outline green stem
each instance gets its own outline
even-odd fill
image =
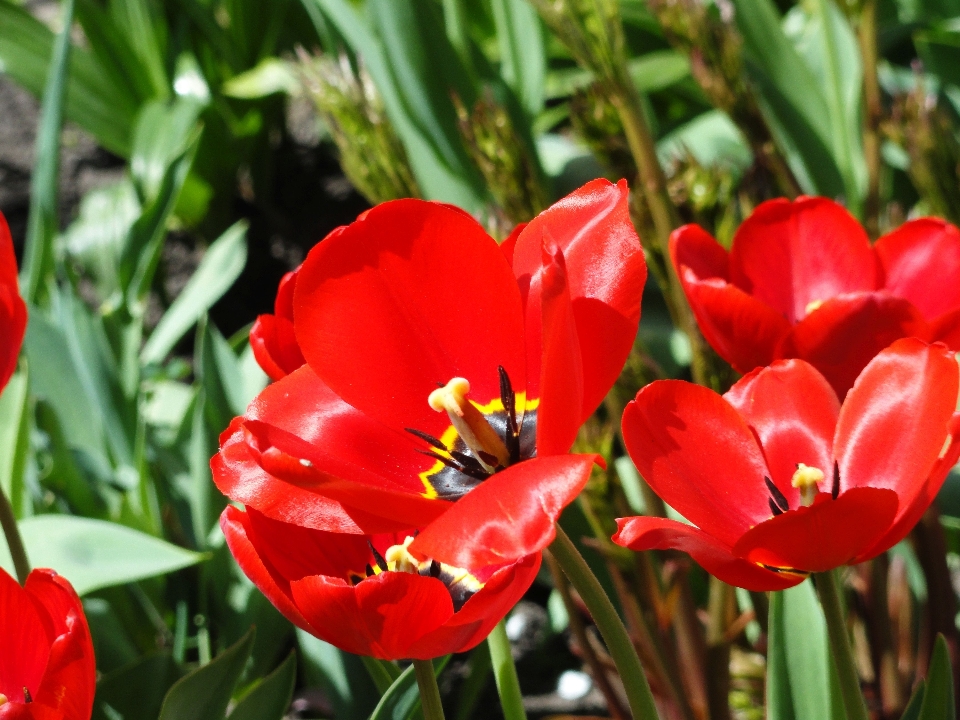
[[[658,715],[652,694],[635,648],[621,619],[595,576],[580,553],[558,523],[556,527],[556,538],[550,545],[550,551],[582,598],[605,642],[622,680],[634,720],[656,720]]]
[[[817,591],[824,611],[832,652],[838,671],[843,702],[848,720],[868,720],[869,717],[861,691],[859,678],[849,637],[847,631],[837,578],[835,570],[816,574],[815,578]]]
[[[505,627],[505,620],[501,620],[487,638],[496,684],[500,698],[505,720],[526,720],[526,715],[522,700],[518,677]]]
[[[432,660],[414,660],[413,663],[420,692],[422,709],[425,720],[445,720]]]
[[[13,508],[4,491],[0,487],[0,523],[11,555],[19,584],[24,585],[30,572],[30,565],[18,527]]]

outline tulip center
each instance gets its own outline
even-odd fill
[[[433,391],[429,396],[428,401],[431,408],[438,412],[446,411],[453,426],[485,470],[492,474],[498,466],[506,467],[511,460],[506,445],[484,416],[467,398],[470,388],[470,382],[464,378],[454,377],[443,387]]]
[[[797,468],[792,477],[791,484],[800,491],[802,505],[807,506],[812,505],[815,497],[819,490],[819,483],[823,481],[825,477],[824,473],[818,468],[806,465],[802,463],[798,463]]]
[[[472,387],[467,379],[457,376],[429,394],[428,401],[431,408],[448,416],[451,424],[439,438],[415,429],[407,428],[407,432],[428,443],[429,449],[418,451],[434,459],[434,465],[418,475],[424,485],[426,497],[456,500],[498,471],[536,455],[536,420],[538,399],[528,400],[524,392],[516,393],[505,369],[499,366],[500,396],[482,404],[468,398]]]
[[[483,584],[467,570],[429,559],[420,561],[408,550],[415,537],[407,536],[402,544],[391,545],[382,555],[370,542],[369,545],[374,562],[366,565],[365,575],[351,572],[352,584],[357,584],[368,577],[377,576],[384,572],[401,572],[432,577],[441,581],[450,593],[455,613],[460,610],[467,600],[482,588]]]

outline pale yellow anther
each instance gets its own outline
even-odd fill
[[[402,544],[389,547],[384,555],[384,559],[386,560],[390,571],[411,573],[416,574],[419,569],[419,563],[415,557],[411,554],[408,548],[415,538],[407,536]]]
[[[823,305],[824,301],[820,299],[809,302],[805,307],[805,314],[808,315],[820,308]]]
[[[806,465],[798,462],[797,467],[791,481],[792,486],[800,491],[802,505],[807,506],[812,505],[815,496],[818,491],[818,484],[823,481],[825,477],[824,473],[818,468]]]
[[[465,378],[455,377],[444,386],[430,393],[428,400],[430,407],[438,412],[446,411],[452,423],[461,438],[484,468],[489,472],[493,472],[498,465],[505,467],[509,464],[509,454],[503,440],[482,414],[467,398],[471,385]],[[497,463],[491,462],[491,458],[495,458]]]

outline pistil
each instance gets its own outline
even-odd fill
[[[510,455],[501,437],[484,416],[467,398],[471,385],[465,378],[455,377],[443,387],[433,391],[428,399],[431,408],[438,412],[446,411],[451,421],[461,438],[487,472],[493,473],[499,467],[507,467],[510,463]]]
[[[812,505],[815,497],[819,490],[818,484],[823,481],[825,476],[823,472],[818,468],[806,465],[802,463],[798,463],[797,468],[792,478],[791,485],[800,491],[802,506],[808,506]]]

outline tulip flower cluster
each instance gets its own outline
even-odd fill
[[[483,639],[532,583],[561,511],[582,491],[599,456],[569,453],[580,426],[593,413],[621,371],[637,332],[646,268],[640,242],[630,222],[626,185],[593,181],[519,228],[499,247],[471,217],[451,206],[414,200],[385,202],[328,235],[280,285],[274,314],[259,317],[250,334],[255,357],[274,381],[224,433],[211,467],[219,489],[246,509],[229,506],[220,520],[229,546],[246,574],[294,624],[343,649],[382,658],[428,658],[470,648]],[[753,590],[785,589],[818,572],[872,558],[901,540],[925,511],[960,454],[956,349],[960,344],[960,286],[936,282],[960,271],[960,231],[938,220],[913,220],[871,246],[862,228],[839,205],[821,198],[766,202],[739,228],[729,254],[697,226],[682,227],[672,237],[670,256],[707,341],[745,376],[723,395],[684,381],[657,381],[642,389],[623,415],[624,444],[645,479],[688,523],[653,517],[621,518],[614,542],[636,550],[680,548],[723,581]]]

